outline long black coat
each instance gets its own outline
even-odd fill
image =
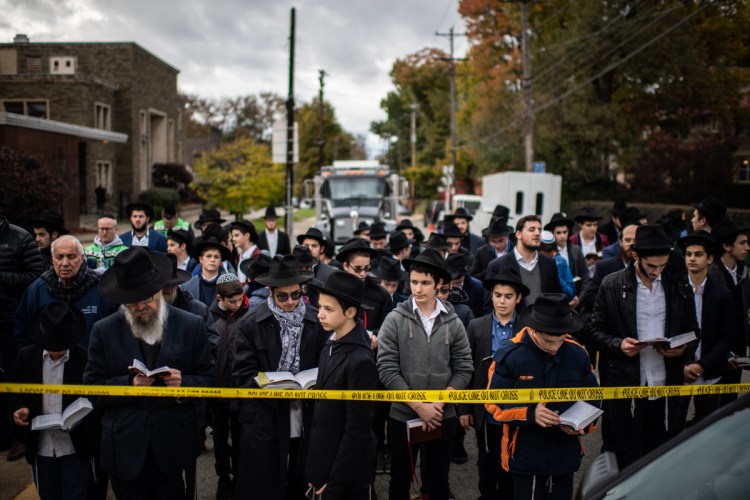
[[[198,452],[195,439],[199,426],[193,402],[189,399],[169,398],[108,397],[100,399],[103,406],[101,437],[101,466],[115,477],[124,480],[134,480],[142,467],[150,447],[162,472],[167,476],[178,473],[194,462]],[[214,362],[209,349],[205,323],[199,316],[168,306],[167,324],[156,365],[181,370],[183,387],[211,387],[214,383]],[[132,378],[128,368],[134,359],[144,360],[139,344],[122,314],[116,313],[94,324],[89,345],[89,357],[83,379],[85,384],[98,385],[132,385]]]
[[[541,281],[542,293],[562,293],[555,260],[539,252],[537,266],[539,266]],[[487,268],[486,277],[490,278],[495,276],[501,271],[510,268],[514,268],[520,275],[520,268],[515,256],[515,252],[510,252],[492,261]],[[484,310],[485,314],[491,312],[492,308],[491,296],[489,292],[485,291]],[[521,300],[520,309],[528,305],[525,297]]]
[[[43,383],[43,349],[33,345],[22,348],[17,355],[14,381],[20,383]],[[78,456],[87,459],[95,455],[99,441],[98,430],[98,421],[96,412],[92,412],[76,425],[70,433],[71,440]],[[87,352],[84,347],[77,345],[69,349],[69,360],[64,364],[63,377],[63,384],[81,384],[87,360]],[[16,394],[13,398],[12,407],[14,411],[25,407],[29,409],[28,423],[43,412],[43,406],[42,395],[34,394]],[[30,425],[21,429],[24,434],[26,451],[25,456],[28,463],[34,465],[37,454],[39,431],[31,431]],[[79,398],[75,395],[64,395],[62,401],[63,409]]]
[[[289,452],[290,434],[289,400],[273,399],[245,399],[241,405],[240,420],[242,426],[241,455],[235,488],[235,498],[284,499],[286,494],[287,471],[292,468],[301,469],[301,463],[287,464]],[[282,350],[280,326],[266,303],[261,303],[242,319],[239,326],[235,343],[233,376],[238,387],[257,388],[253,378],[260,372],[277,371]],[[300,371],[318,367],[320,353],[328,336],[317,321],[317,309],[307,304],[300,341]],[[303,400],[303,430],[311,418],[311,405]]]
[[[376,456],[376,439],[372,430],[372,422],[374,414],[374,402],[318,400],[315,406],[305,469],[305,479],[319,488],[332,481],[338,484],[353,486],[367,485],[372,482]],[[344,337],[336,341],[329,340],[321,354],[316,389],[335,390],[374,390],[378,382],[378,375],[374,356],[369,344],[369,340],[362,323],[358,321],[354,329]]]
[[[277,251],[276,255],[284,255],[291,254],[291,250],[289,236],[284,232],[277,229],[278,234],[278,238]],[[270,251],[266,232],[264,230],[259,233],[258,238],[257,244],[259,248]]]
[[[368,276],[365,280],[365,290],[362,302],[373,309],[366,311],[367,317],[367,330],[373,331],[377,333],[385,318],[393,309],[393,303],[390,295],[381,285],[377,279]]]

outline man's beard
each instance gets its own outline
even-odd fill
[[[161,342],[166,327],[167,319],[167,304],[161,295],[156,299],[159,304],[159,310],[146,320],[135,316],[125,305],[120,305],[120,310],[131,330],[132,335],[137,339],[151,345]]]
[[[145,232],[147,228],[147,224],[149,224],[146,222],[139,226],[137,226],[131,222],[131,226],[134,232]]]

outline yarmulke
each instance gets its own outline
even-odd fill
[[[552,232],[546,230],[541,232],[541,243],[546,244],[551,244],[556,242],[555,238]]]
[[[217,280],[217,284],[221,284],[235,281],[239,282],[239,279],[237,275],[233,273],[225,273],[221,275],[220,275]]]

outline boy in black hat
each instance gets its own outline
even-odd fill
[[[548,403],[543,402],[536,404],[500,403],[485,405],[490,417],[504,426],[501,454],[502,466],[512,477],[514,499],[571,499],[573,492],[574,474],[580,467],[582,455],[579,437],[596,429],[593,423],[579,430],[560,425],[560,414],[572,406],[574,402]],[[495,353],[489,371],[490,389],[522,389],[556,387],[596,387],[598,384],[586,351],[569,335],[581,329],[584,324],[570,310],[565,294],[541,294],[531,307],[524,308],[521,318],[526,327],[510,341],[502,342]],[[588,403],[599,406],[599,400]]]
[[[62,215],[50,210],[45,210],[39,217],[30,221],[34,232],[36,242],[40,250],[44,264],[45,269],[51,267],[51,243],[61,236],[69,232],[64,226],[64,220]]]
[[[370,230],[370,244],[373,249],[382,250],[386,247],[387,242],[388,238],[388,233],[385,228],[385,224],[381,222],[376,222],[371,225]]]
[[[166,237],[162,234],[149,228],[149,222],[154,219],[154,209],[149,205],[140,202],[129,204],[124,208],[131,223],[131,231],[123,233],[119,235],[124,245],[129,247],[138,246],[147,247],[149,251],[167,252],[167,244]]]
[[[317,401],[314,409],[305,475],[309,487],[324,498],[337,499],[370,499],[370,486],[374,478],[376,451],[376,440],[372,429],[374,403],[358,401]],[[321,390],[374,390],[379,383],[375,360],[363,322],[359,320],[359,311],[364,305],[365,287],[361,279],[352,274],[336,271],[330,275],[322,285],[312,285],[320,292],[318,317],[321,327],[328,332],[332,332],[321,354],[316,389]]]
[[[398,260],[386,257],[384,257],[379,260],[378,266],[371,271],[373,275],[380,279],[380,284],[390,295],[392,299],[394,307],[407,299],[407,296],[400,293],[399,291],[404,285],[407,279],[407,275],[401,267],[401,263]]]
[[[516,309],[529,290],[522,282],[519,274],[510,268],[493,277],[485,279],[483,285],[491,295],[493,309],[490,314],[471,321],[468,327],[467,334],[473,357],[474,371],[470,387],[476,389],[486,389],[488,385],[488,371],[492,357],[504,342],[509,342],[522,327],[521,322],[517,320]],[[501,468],[501,453],[502,425],[491,417],[482,404],[471,405],[459,405],[460,420],[461,426],[467,430],[473,427],[476,435],[478,452],[478,462],[479,490],[482,498],[512,498],[512,482],[507,472]]]
[[[476,252],[470,268],[470,274],[481,281],[485,277],[486,269],[491,261],[508,253],[512,250],[512,245],[510,241],[510,237],[513,232],[513,228],[507,225],[505,219],[499,219],[491,223],[485,234],[488,240],[488,244],[479,247]]]
[[[585,258],[592,253],[601,257],[603,249],[609,245],[609,241],[606,235],[598,232],[598,224],[601,217],[592,207],[583,207],[575,217],[575,221],[579,223],[579,232],[572,235],[570,239],[571,243],[580,247]]]
[[[272,261],[272,257],[264,251],[254,259],[244,261],[240,266],[247,279],[245,287],[245,293],[248,298],[248,307],[251,309],[258,304],[266,301],[269,295],[268,288],[255,281],[257,277],[268,272]]]
[[[189,292],[191,296],[199,300],[209,308],[215,299],[216,293],[216,279],[226,271],[221,263],[228,260],[232,257],[228,249],[214,238],[203,236],[194,246],[194,256],[200,265],[200,268],[196,268],[196,272],[190,280],[184,284],[180,285],[183,290]]]
[[[55,498],[86,499],[92,458],[97,451],[96,423],[92,414],[76,424],[70,432],[60,429],[34,430],[29,424],[39,415],[61,413],[79,397],[56,394],[35,395],[19,394],[14,396],[12,417],[15,424],[25,430],[26,450],[26,459],[33,468],[35,485],[40,498]],[[69,384],[82,384],[87,358],[87,349],[77,344],[85,329],[83,314],[66,302],[56,301],[48,304],[39,310],[30,327],[29,334],[34,344],[21,349],[17,356],[14,381],[21,383],[37,383],[54,385]]]
[[[483,238],[470,232],[470,221],[473,220],[473,216],[463,207],[459,207],[451,217],[451,222],[457,226],[463,237],[462,242],[462,246],[466,249],[468,253],[472,255],[477,251],[479,247],[483,246],[485,242]]]
[[[197,260],[191,256],[192,248],[193,238],[189,232],[182,230],[169,230],[167,236],[167,243],[168,253],[175,255],[177,260],[177,267],[190,273],[195,269],[198,264]]]
[[[686,345],[671,348],[667,346],[647,344],[640,341],[660,337],[670,337],[691,331],[698,332],[693,291],[685,279],[666,271],[672,242],[660,225],[645,225],[637,228],[632,253],[635,260],[624,269],[604,278],[597,294],[593,311],[587,330],[589,340],[600,353],[600,378],[603,386],[648,386],[681,385],[685,382],[683,373]],[[603,450],[615,452],[619,466],[623,468],[666,441],[681,430],[679,399],[666,397],[654,399],[640,398],[605,401],[606,412],[603,427]]]
[[[246,283],[246,277],[239,267],[242,262],[246,260],[253,259],[261,253],[261,248],[257,245],[258,237],[256,230],[253,224],[245,220],[232,222],[231,226],[232,242],[237,253],[237,260],[233,262],[235,269],[240,269],[237,274],[242,284]]]
[[[278,217],[274,206],[267,207],[263,218],[265,229],[258,236],[258,245],[261,249],[268,250],[271,256],[280,255],[286,255],[291,253],[289,236],[278,228]]]
[[[694,231],[703,230],[711,234],[713,227],[724,219],[726,215],[727,208],[724,202],[713,196],[708,196],[699,203],[693,204],[694,210],[691,222]]]
[[[194,224],[194,228],[201,231],[205,233],[208,228],[213,225],[218,225],[218,226],[227,221],[222,218],[220,212],[214,209],[204,211],[200,214],[198,220]]]

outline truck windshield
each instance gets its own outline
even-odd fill
[[[385,190],[386,183],[384,178],[380,177],[348,176],[346,177],[337,177],[328,179],[328,187],[331,199],[334,206],[344,206],[351,205],[353,200],[359,205],[371,205],[375,206],[382,200]]]

